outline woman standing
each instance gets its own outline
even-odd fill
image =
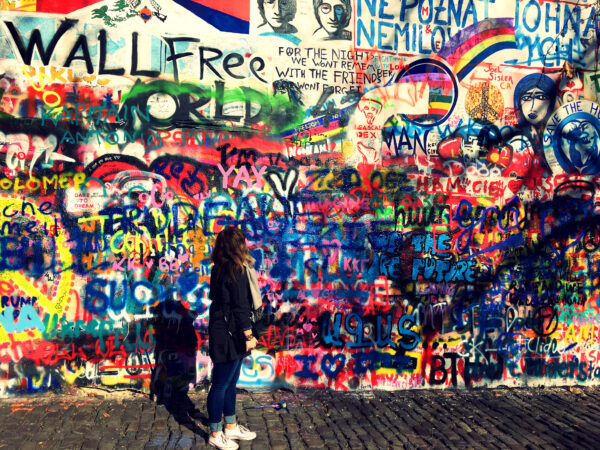
[[[236,384],[238,380],[243,360],[257,344],[257,340],[252,334],[251,316],[253,308],[253,299],[247,271],[252,269],[253,260],[248,250],[244,233],[239,228],[227,227],[218,234],[211,258],[214,264],[211,273],[209,297],[212,301],[209,311],[209,353],[213,362],[212,383],[207,400],[207,404],[210,426],[209,444],[215,447],[225,449],[237,449],[238,445],[232,439],[251,440],[257,437],[255,433],[238,424],[235,413],[236,393]],[[224,414],[225,429],[223,432],[222,419]]]

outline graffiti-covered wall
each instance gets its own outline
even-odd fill
[[[1,0],[0,27],[0,396],[84,386],[150,391],[150,379],[198,385],[211,381],[207,334],[210,255],[216,234],[229,224],[243,228],[256,263],[263,300],[272,322],[243,368],[239,385],[253,390],[295,386],[348,390],[597,384],[600,379],[600,199],[600,124],[597,1],[487,0],[107,0]]]

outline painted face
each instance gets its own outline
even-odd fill
[[[280,0],[265,0],[263,4],[264,9],[265,19],[270,26],[274,29],[276,29],[282,26],[284,22],[280,11]]]
[[[265,19],[270,26],[275,30],[280,28],[288,23],[293,19],[295,4],[295,0],[264,0],[263,4]]]
[[[539,88],[533,88],[524,93],[520,100],[521,110],[527,121],[534,125],[541,123],[546,117],[550,104],[550,100],[547,94]]]
[[[380,112],[381,108],[381,103],[373,101],[369,99],[361,99],[358,105],[358,109],[364,114],[368,124],[371,125],[373,122],[376,115]]]
[[[331,35],[335,34],[339,32],[346,18],[347,11],[345,6],[341,0],[328,0],[319,6],[318,11],[320,22],[323,28]]]

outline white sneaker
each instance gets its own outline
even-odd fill
[[[234,450],[239,448],[238,444],[232,440],[221,431],[216,435],[218,436],[214,437],[211,432],[208,442],[211,446],[221,449],[227,449]]]
[[[252,440],[256,438],[256,433],[251,431],[245,427],[237,424],[235,429],[229,429],[225,428],[225,435],[230,439],[248,440]]]

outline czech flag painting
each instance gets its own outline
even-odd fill
[[[174,2],[187,9],[194,14],[221,31],[244,34],[249,34],[250,0],[174,0]]]

